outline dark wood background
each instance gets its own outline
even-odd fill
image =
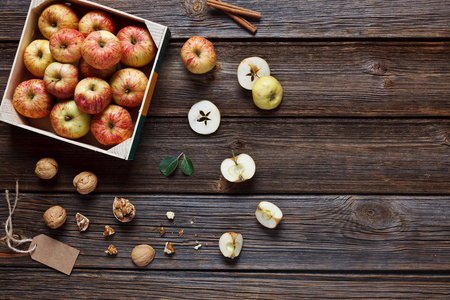
[[[172,30],[172,36],[134,161],[123,161],[70,145],[0,122],[0,188],[13,190],[16,179],[20,181],[21,200],[14,218],[16,233],[25,238],[44,233],[79,249],[81,253],[71,276],[65,276],[31,260],[28,255],[13,254],[0,242],[0,287],[2,298],[144,298],[301,298],[448,298],[450,294],[450,155],[450,2],[441,0],[383,1],[277,1],[235,0],[226,2],[261,11],[263,19],[253,22],[259,29],[254,37],[224,14],[196,0],[136,1],[101,0],[96,2],[166,25]],[[261,56],[269,62],[272,73],[284,87],[284,98],[280,108],[268,112],[257,109],[252,102],[251,93],[240,88],[236,78],[237,65],[247,56]],[[0,89],[3,94],[30,2],[3,0],[0,6]],[[204,36],[214,43],[218,58],[216,70],[204,75],[189,74],[178,55],[185,40],[194,35]],[[187,113],[192,104],[207,98],[219,107],[223,118],[219,130],[211,136],[198,136],[188,126]],[[232,149],[237,153],[248,153],[255,159],[257,170],[254,178],[242,184],[229,184],[220,175],[220,164]],[[189,178],[178,171],[168,179],[157,170],[161,158],[185,152],[194,161],[195,171]],[[273,201],[283,210],[285,217],[276,230],[268,230],[259,225],[254,216],[257,203],[263,200]],[[226,260],[219,252],[218,239],[222,233],[230,230],[243,233],[244,247],[239,259]],[[119,224],[112,215],[111,207],[114,196],[125,196],[137,206],[137,218],[128,224]],[[72,186],[73,176],[84,170],[94,171],[100,179],[96,193],[80,196]],[[140,243],[148,243],[156,249],[156,258],[147,268],[137,268],[130,260],[131,248]],[[57,204],[66,208],[69,216],[65,226],[56,230],[47,229],[41,217],[48,207]],[[35,163],[44,156],[54,157],[61,167],[57,177],[49,181],[39,180],[34,174]],[[73,219],[76,212],[84,213],[92,221],[88,231],[80,234]],[[177,253],[170,257],[163,254],[165,241],[172,241]],[[109,257],[103,252],[111,242],[119,249],[118,257]],[[105,224],[116,228],[116,235],[106,238],[101,235]],[[7,215],[6,203],[2,197],[0,219],[3,225]],[[169,222],[164,215],[169,210],[176,212],[175,223]],[[163,238],[158,235],[160,225],[168,230]],[[198,251],[193,248],[198,243],[203,245]]]

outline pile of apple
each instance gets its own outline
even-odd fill
[[[38,20],[39,30],[45,39],[36,39],[26,47],[23,58],[25,67],[37,78],[21,82],[16,88],[13,97],[13,105],[18,113],[28,118],[42,118],[49,115],[52,127],[58,135],[71,139],[78,139],[91,131],[97,141],[104,145],[113,145],[121,143],[133,135],[133,122],[127,108],[139,107],[142,103],[148,81],[147,77],[139,68],[147,65],[154,59],[157,50],[150,33],[146,28],[138,26],[125,26],[116,33],[116,26],[112,16],[105,12],[98,10],[88,12],[80,20],[71,7],[63,4],[53,4],[44,9]]]

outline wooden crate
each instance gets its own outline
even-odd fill
[[[131,138],[117,145],[111,146],[104,146],[95,140],[94,136],[90,132],[85,136],[81,138],[73,140],[62,137],[57,135],[51,126],[49,116],[39,119],[29,119],[24,117],[17,113],[13,106],[12,102],[14,90],[20,82],[33,78],[33,76],[25,67],[23,60],[23,53],[30,42],[36,39],[43,38],[37,26],[39,16],[44,9],[51,4],[59,2],[54,0],[32,0],[29,9],[20,41],[3,98],[0,108],[0,120],[13,125],[75,145],[123,159],[130,160],[134,157],[150,103],[162,60],[170,38],[170,31],[167,27],[129,14],[101,5],[89,1],[79,0],[71,0],[62,2],[71,7],[77,14],[80,19],[87,12],[97,9],[105,11],[111,14],[116,22],[116,27],[119,29],[128,25],[139,25],[146,26],[150,32],[157,48],[157,52],[154,60],[148,65],[140,69],[148,76],[149,80],[142,105],[138,108],[128,109],[132,117],[134,126],[133,134]]]

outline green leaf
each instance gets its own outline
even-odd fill
[[[188,176],[192,174],[194,170],[194,167],[192,162],[191,159],[184,155],[184,157],[182,161],[181,168],[184,174],[188,175]]]
[[[161,161],[159,167],[160,171],[166,176],[169,176],[176,168],[178,164],[178,158],[173,156],[168,156]]]

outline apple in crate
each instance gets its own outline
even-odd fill
[[[26,47],[23,58],[25,67],[36,77],[43,78],[44,72],[48,65],[55,61],[50,51],[49,42],[48,40],[39,39],[33,41]]]
[[[111,104],[104,110],[100,113],[93,116],[91,124],[91,131],[98,142],[104,145],[115,145],[120,143],[126,140],[132,136],[133,130],[133,125],[130,113],[124,108],[120,106]]]
[[[116,28],[115,23],[111,15],[105,12],[96,10],[86,13],[80,20],[78,26],[79,31],[86,37],[93,31],[105,30],[110,32],[114,34],[116,32]]]
[[[137,69],[131,68],[125,68],[118,71],[114,74],[110,80],[110,84],[112,92],[112,97],[115,103],[122,106],[129,107],[137,107],[141,105],[145,92],[148,83],[148,79],[146,75],[141,71]]]
[[[74,100],[64,100],[66,101],[61,101],[54,105],[53,109],[51,110],[50,117],[51,124],[56,133],[61,136],[66,138],[73,139],[79,138],[85,135],[89,132],[91,120],[91,115],[84,112],[78,108]]]
[[[57,97],[62,99],[66,99],[73,96],[76,87],[78,83],[78,68],[71,64],[63,64],[58,62],[54,62],[47,67],[44,74],[44,78],[43,78],[46,90],[53,95]]]
[[[96,77],[100,78],[104,80],[109,80],[112,76],[118,69],[118,64],[114,65],[107,69],[97,69],[88,64],[83,58],[80,58],[78,65],[79,74],[81,78],[92,77]]]
[[[122,56],[122,51],[121,44],[119,40],[113,33],[103,30],[95,31],[89,34],[85,39],[82,45],[81,49],[81,53],[83,58],[88,64],[97,69],[107,69],[117,64],[121,60]]]
[[[52,56],[58,61],[64,63],[73,63],[81,58],[81,47],[83,42],[85,38],[78,30],[72,29],[61,29],[51,36],[49,41],[50,45],[49,45]]]
[[[25,81],[21,82],[16,88],[13,95],[13,105],[17,112],[22,115],[29,118],[41,118],[47,116],[50,112],[52,108],[53,104],[53,98],[51,94],[46,91],[43,79],[32,79]]]
[[[157,49],[154,42],[149,32],[146,28],[138,26],[126,26],[117,33],[117,37],[120,41],[123,52],[121,62],[126,65],[132,67],[141,67],[146,65],[152,61],[156,54]]]
[[[105,80],[99,78],[93,77],[88,77],[81,80],[77,85],[74,94],[74,100],[78,107],[83,111],[90,114],[95,114],[99,113],[105,109],[109,104],[111,100],[112,94],[110,86]]]
[[[213,69],[216,64],[216,53],[213,44],[208,40],[202,37],[198,36],[194,36],[187,40],[183,46],[181,50],[181,57],[187,69],[191,72],[195,74],[202,74],[207,72]]]
[[[55,33],[60,29],[67,28],[74,29],[78,29],[78,25],[79,21],[77,14],[68,6],[63,4],[53,4],[44,9],[40,16],[38,20],[38,27],[43,36],[48,39]]]

